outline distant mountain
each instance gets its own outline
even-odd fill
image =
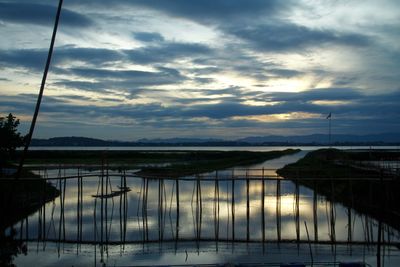
[[[100,139],[89,138],[83,137],[53,137],[55,138],[45,139],[32,139],[31,144],[31,146],[107,146],[109,145],[109,141],[105,141]]]
[[[84,146],[91,147],[130,146],[169,146],[173,145],[194,146],[204,146],[208,145],[219,146],[233,146],[239,144],[235,141],[226,141],[218,139],[209,139],[187,138],[154,139],[141,139],[137,141],[122,141],[104,140],[91,138],[81,137],[54,137],[56,138],[42,139],[32,139],[31,146],[59,146],[63,147],[72,146],[82,147]]]
[[[325,134],[311,134],[313,135],[291,136],[276,136],[278,135],[248,137],[236,140],[240,142],[245,142],[253,144],[269,143],[273,142],[286,143],[307,143],[305,144],[315,143],[324,144],[329,143],[329,135]],[[331,143],[369,143],[367,142],[376,143],[400,143],[400,134],[396,133],[382,133],[384,134],[362,135],[331,135]]]
[[[179,138],[157,139],[140,139],[136,141],[121,141],[105,140],[83,137],[58,137],[47,139],[32,139],[31,146],[96,146],[100,147],[115,146],[196,146],[227,146],[278,145],[325,145],[329,143],[329,136],[325,134],[312,134],[314,135],[290,136],[276,136],[278,135],[248,137],[235,140],[227,140],[208,138]],[[400,145],[400,134],[394,133],[382,133],[384,134],[364,135],[331,135],[332,144],[341,145]]]
[[[173,143],[177,144],[198,143],[205,143],[222,142],[226,142],[226,140],[209,138],[210,139],[192,138],[178,138],[158,139],[149,139],[143,138],[145,139],[140,139],[135,142],[138,143],[169,143],[167,144]]]

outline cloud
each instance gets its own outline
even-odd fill
[[[123,6],[128,7],[145,8],[160,11],[174,17],[181,17],[202,22],[228,21],[238,17],[243,18],[253,18],[260,15],[264,16],[269,15],[276,15],[287,8],[289,8],[296,2],[289,0],[285,1],[273,0],[254,0],[250,1],[242,0],[206,0],[198,1],[176,0],[169,1],[147,0],[87,0],[84,2],[77,0],[71,0],[71,5],[79,5],[77,6],[87,5],[94,3],[98,6],[108,7]]]
[[[164,41],[164,37],[160,34],[155,32],[134,32],[133,35],[135,39],[144,42],[160,42]]]
[[[66,46],[64,47],[59,47],[55,48],[52,60],[52,66],[59,64],[75,62],[83,62],[87,64],[97,65],[97,66],[118,61],[123,59],[123,55],[119,52],[111,49],[93,48],[83,48]],[[42,71],[49,51],[45,49],[13,49],[11,50],[0,50],[0,65],[4,67],[18,67],[36,71]]]
[[[128,57],[131,61],[142,64],[159,63],[167,62],[171,62],[177,59],[188,58],[192,59],[195,57],[205,55],[211,55],[212,51],[208,46],[200,44],[192,43],[183,43],[167,42],[163,42],[158,45],[148,46],[141,48],[130,50],[125,50],[123,51]]]
[[[44,68],[44,66],[47,54],[45,50],[31,49],[18,49],[14,50],[0,50],[0,66],[5,67],[19,67],[38,71],[39,70]]]
[[[173,43],[163,42],[162,44],[135,49],[123,50],[117,50],[102,48],[89,48],[69,46],[55,47],[52,61],[52,65],[69,64],[73,62],[82,62],[94,66],[100,66],[114,64],[120,61],[129,62],[135,62],[141,64],[147,64],[171,62],[178,59],[187,58],[191,58],[203,55],[211,55],[212,51],[209,47],[200,44],[182,43]],[[21,67],[33,70],[42,70],[47,56],[48,50],[44,49],[13,49],[9,50],[0,50],[0,66],[6,66]]]
[[[327,100],[357,100],[361,99],[365,97],[365,96],[359,92],[361,91],[350,88],[323,88],[319,89],[314,89],[301,92],[293,93],[279,92],[271,93],[267,93],[263,96],[269,97],[272,101],[304,101]]]
[[[371,40],[367,36],[356,33],[342,33],[329,30],[315,29],[311,29],[304,26],[298,25],[291,23],[287,23],[280,21],[275,21],[274,23],[270,23],[254,25],[249,25],[242,27],[238,25],[231,27],[224,27],[223,29],[227,32],[243,40],[247,41],[261,51],[274,52],[299,51],[302,49],[310,47],[315,47],[327,44],[332,44],[361,47],[370,44]]]
[[[148,71],[128,70],[117,70],[94,68],[70,68],[61,70],[61,73],[77,76],[87,79],[88,78],[94,79],[98,82],[66,81],[61,81],[57,84],[73,85],[77,86],[81,89],[92,90],[98,88],[98,89],[105,88],[133,89],[138,87],[181,83],[186,79],[179,71],[169,68],[160,68],[156,71],[152,72]]]
[[[43,100],[41,113],[44,125],[46,120],[56,121],[62,119],[70,122],[76,121],[76,124],[91,124],[96,122],[103,127],[110,125],[128,126],[133,124],[140,129],[144,127],[152,127],[160,130],[176,126],[190,132],[223,129],[235,128],[241,131],[248,129],[255,133],[261,128],[266,129],[308,129],[314,132],[326,128],[325,116],[328,112],[332,112],[336,132],[353,133],[361,129],[371,132],[371,127],[375,127],[378,132],[382,129],[395,132],[400,130],[397,122],[400,118],[398,110],[398,103],[400,99],[400,91],[388,94],[372,95],[357,94],[353,92],[352,98],[355,102],[350,105],[334,105],[327,107],[323,105],[314,104],[309,99],[332,99],[331,95],[322,93],[321,91],[307,94],[303,93],[303,98],[279,94],[269,96],[273,99],[279,99],[283,102],[277,105],[253,106],[245,105],[239,101],[223,100],[218,104],[194,104],[195,99],[183,105],[171,105],[167,106],[160,103],[142,104],[126,104],[120,101],[115,101],[113,106],[98,106],[90,99],[79,99],[88,101],[87,105],[82,104],[78,105],[71,101],[80,96],[51,97],[45,96]],[[15,97],[5,96],[0,99],[0,106],[8,108],[9,112],[20,114],[31,114],[33,111],[36,95],[23,94]],[[271,121],[253,120],[253,116],[277,115],[290,113],[307,114],[315,114],[310,117],[300,115],[293,119]],[[236,88],[227,88],[222,90],[232,90]]]
[[[4,2],[0,4],[0,14],[1,20],[8,22],[26,24],[47,25],[45,26],[54,24],[54,20],[56,15],[56,7],[51,5],[40,4],[26,3],[18,3]],[[92,25],[92,20],[85,16],[73,11],[63,7],[61,14],[60,21],[61,26],[75,27],[87,27]]]

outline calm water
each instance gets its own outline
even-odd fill
[[[198,150],[203,151],[260,151],[269,151],[289,149],[289,148],[296,149],[300,149],[306,151],[310,151],[329,147],[327,146],[207,146],[203,147],[199,146],[155,146],[121,147],[62,147],[53,146],[49,147],[30,147],[30,150],[102,150],[126,150],[130,151],[151,150],[159,150],[163,151],[168,150],[187,150],[194,151]],[[400,149],[400,146],[333,146],[333,148],[342,149]]]
[[[231,181],[222,180],[232,175],[232,169],[209,174],[212,178],[218,175],[220,182],[188,180],[179,182],[179,218],[177,210],[177,186],[175,180],[148,180],[138,177],[128,177],[126,183],[133,190],[126,194],[103,200],[92,196],[100,193],[100,176],[83,178],[82,199],[78,201],[78,179],[66,180],[65,193],[22,222],[17,224],[18,236],[30,240],[27,244],[28,255],[19,255],[14,262],[17,266],[37,265],[42,266],[100,266],[104,263],[108,266],[184,264],[245,263],[260,262],[269,263],[309,261],[311,257],[309,245],[286,242],[278,244],[276,240],[314,240],[318,237],[318,241],[347,241],[349,237],[349,210],[339,204],[331,203],[320,195],[314,205],[313,191],[300,185],[297,197],[294,183],[283,180],[266,181],[263,189],[261,180],[250,180],[247,188],[246,180],[236,181],[233,189]],[[315,262],[350,261],[365,261],[374,266],[376,262],[376,250],[375,246],[355,245],[332,245],[312,244],[311,249]],[[377,241],[377,221],[351,211],[351,237],[353,241]],[[286,156],[251,166],[252,171],[234,170],[236,176],[262,175],[275,177],[275,171],[262,169],[277,169],[304,156],[307,152],[303,151],[294,155]],[[386,247],[384,253],[385,266],[400,266],[400,254],[398,248]],[[109,182],[108,192],[116,190],[121,181],[121,174],[116,172]],[[399,233],[385,226],[385,240],[399,241]],[[68,169],[60,175],[77,175],[77,169]],[[57,170],[49,170],[47,175],[54,178],[61,174]],[[65,184],[53,180],[54,185],[63,189]],[[261,147],[262,151],[269,151],[271,147]],[[280,195],[277,199],[277,186],[280,186]],[[146,183],[148,187],[147,198],[145,194]],[[263,209],[265,221],[262,226]],[[144,210],[144,199],[148,199]],[[262,197],[265,201],[262,210]],[[261,243],[264,237],[267,243]]]

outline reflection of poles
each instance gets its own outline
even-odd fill
[[[199,242],[201,238],[201,234],[202,218],[202,199],[201,188],[200,177],[198,174],[197,177],[196,182],[197,180],[196,187],[196,239],[198,254],[199,252]]]
[[[246,241],[249,242],[250,234],[249,229],[249,225],[250,207],[249,190],[249,184],[250,182],[248,176],[248,172],[246,169]]]
[[[233,170],[232,171],[232,178],[231,185],[232,189],[231,204],[232,222],[232,242],[236,241],[235,240],[235,180]]]
[[[83,185],[82,178],[79,167],[78,169],[78,177],[77,181],[78,189],[77,198],[78,196],[77,203],[77,241],[78,239],[77,248],[77,254],[78,252],[78,248],[80,248],[80,243],[82,240],[82,231],[83,211]]]
[[[377,243],[378,241],[377,248],[377,267],[380,267],[381,265],[381,251],[382,231],[382,218],[384,214],[385,204],[384,197],[383,193],[385,190],[383,182],[383,174],[381,169],[380,176],[380,190],[379,199],[380,211],[378,225],[378,232]]]
[[[263,249],[263,253],[265,249],[265,212],[265,185],[264,168],[262,168],[262,183],[261,200],[261,212],[262,230],[262,235]]]
[[[179,188],[179,179],[176,179],[175,184],[176,182],[176,234],[175,241],[176,239],[175,245],[175,249],[177,249],[177,242],[179,238],[179,223],[180,215],[179,198],[179,193],[180,195]]]
[[[103,199],[104,193],[104,153],[102,156],[101,179],[101,191],[100,206],[101,210],[100,226],[100,261],[103,262],[103,234],[104,224],[103,226],[104,220],[104,197]]]
[[[349,180],[349,195],[351,199],[351,205],[349,206],[347,210],[348,218],[348,241],[350,245],[350,249],[351,247],[351,243],[353,239],[352,234],[352,217],[353,199],[352,182],[350,178]]]
[[[331,179],[331,199],[330,212],[331,224],[330,222],[331,230],[331,239],[333,243],[336,241],[335,228],[336,217],[335,214],[335,203],[334,190],[335,190],[333,181]]]
[[[120,240],[122,244],[123,238],[123,219],[122,210],[123,194],[120,194],[119,199],[119,218],[120,236]],[[120,188],[122,191],[123,183],[123,175],[121,175],[120,184]]]
[[[106,244],[105,248],[107,256],[108,256],[108,242],[109,238],[107,229],[108,223],[108,197],[106,197],[105,200],[105,204],[104,208],[105,212],[105,228],[104,226],[105,234],[105,238]],[[106,189],[105,187],[106,193],[104,194],[108,195],[109,174],[108,166],[108,163],[107,160],[105,164],[106,170],[106,182],[105,180]]]
[[[45,244],[46,234],[46,192],[47,182],[44,182],[43,185],[42,203],[43,211],[42,213],[43,217],[43,227],[42,231],[43,235],[43,241]],[[46,173],[44,173],[44,174],[46,178]],[[43,248],[44,250],[44,247]]]
[[[279,243],[281,240],[281,183],[280,179],[277,179],[276,192],[276,215],[277,233],[277,237]]]
[[[58,239],[60,243],[62,239],[63,240],[65,241],[65,221],[64,210],[65,198],[66,182],[66,178],[60,180],[60,211],[59,226]],[[60,256],[60,244],[59,242],[58,249],[58,256]],[[65,173],[64,172],[64,176],[65,178]]]
[[[296,178],[295,185],[295,215],[296,233],[296,237],[297,243],[299,246],[300,236],[300,223],[299,206],[299,184],[297,179]]]
[[[125,247],[127,220],[127,193],[125,192],[122,194],[120,194],[119,210],[120,230],[120,240],[122,244],[122,246],[121,247],[123,251]],[[126,185],[126,174],[124,169],[123,172],[121,176],[120,185],[120,189],[127,188]]]
[[[164,231],[164,219],[165,221],[164,214],[164,183],[163,179],[158,179],[158,227],[159,227],[158,231],[159,237],[159,241],[163,241]]]
[[[318,211],[317,213],[318,207],[318,187],[317,182],[318,181],[314,180],[314,184],[313,199],[313,211],[314,229],[314,238],[315,242],[318,242]]]
[[[215,233],[216,247],[216,251],[218,251],[219,229],[219,219],[220,205],[219,200],[220,202],[219,184],[218,177],[218,171],[216,171],[215,183],[214,194],[214,227]]]
[[[145,240],[148,241],[148,217],[147,210],[148,194],[149,182],[149,178],[145,179],[145,183],[144,198],[143,202],[144,216],[144,223],[145,223],[143,227],[144,228]]]

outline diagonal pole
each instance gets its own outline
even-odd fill
[[[40,106],[46,82],[48,72],[50,65],[51,60],[55,41],[57,31],[63,0],[59,0],[59,3],[57,11],[56,18],[53,31],[49,50],[46,63],[45,68],[43,75],[40,89],[36,105],[29,132],[26,140],[24,149],[19,165],[17,174],[17,178],[19,178],[21,174],[24,162],[33,134],[37,118],[40,108]]]

